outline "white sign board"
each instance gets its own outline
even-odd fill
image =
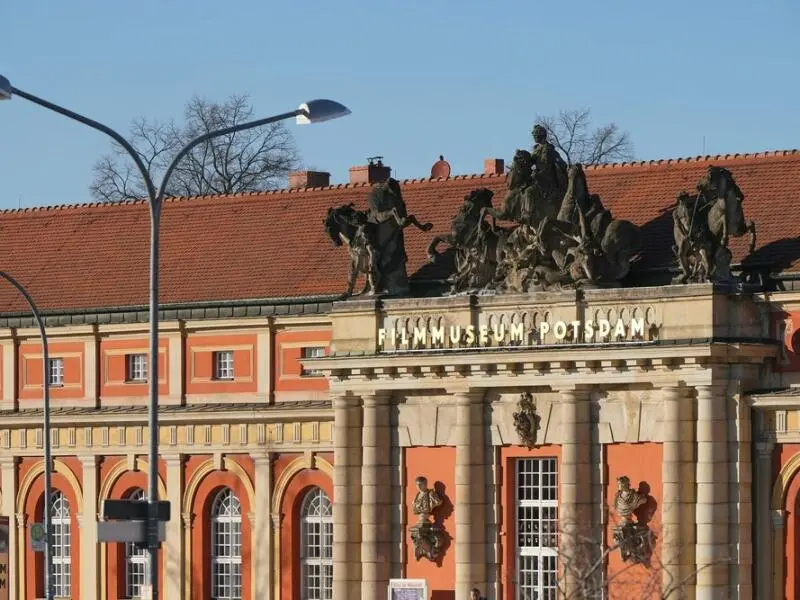
[[[390,579],[388,589],[388,600],[428,600],[428,589],[426,579]]]
[[[44,525],[41,523],[32,523],[30,526],[29,532],[31,547],[34,552],[44,552],[46,545],[46,538]]]

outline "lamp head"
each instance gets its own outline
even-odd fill
[[[316,99],[300,105],[299,110],[303,112],[297,116],[296,119],[297,124],[311,124],[331,120],[349,115],[351,112],[347,107],[335,101],[324,99]]]
[[[12,87],[8,79],[0,74],[0,100],[6,100],[11,99],[12,95]]]

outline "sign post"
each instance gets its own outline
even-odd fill
[[[104,500],[102,514],[105,519],[109,520],[98,522],[98,542],[130,542],[144,545],[149,539],[148,530],[149,502],[142,500]],[[159,501],[156,506],[157,519],[156,526],[157,540],[162,543],[166,538],[166,530],[165,523],[170,520],[170,503],[166,501]]]
[[[428,600],[428,588],[426,579],[390,579],[388,589],[388,600]]]

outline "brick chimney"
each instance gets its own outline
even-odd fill
[[[349,168],[350,184],[367,183],[371,184],[385,182],[391,177],[391,168],[384,165],[380,156],[367,158],[369,164],[364,166],[357,166]]]
[[[496,158],[489,158],[484,160],[484,175],[500,175],[504,174],[504,160]]]
[[[296,171],[289,173],[289,188],[303,188],[326,187],[330,185],[330,173],[317,171]]]

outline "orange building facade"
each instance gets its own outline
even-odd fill
[[[791,265],[769,274],[780,283],[737,286],[648,284],[620,288],[485,295],[433,293],[440,275],[428,273],[422,252],[432,234],[405,230],[413,292],[403,298],[339,298],[347,273],[346,250],[332,249],[318,225],[329,205],[362,200],[373,181],[237,197],[168,200],[164,212],[163,304],[159,353],[160,432],[159,495],[172,503],[159,570],[165,600],[340,600],[385,598],[391,579],[425,580],[431,600],[467,600],[474,586],[489,600],[572,598],[794,598],[800,596],[800,476],[800,300]],[[47,316],[51,363],[43,374],[38,333],[20,301],[5,289],[0,294],[0,510],[9,520],[9,599],[35,600],[43,596],[42,558],[31,534],[47,509],[53,519],[57,598],[81,600],[137,599],[151,565],[136,546],[96,542],[103,500],[141,496],[148,472],[146,275],[125,267],[147,257],[146,207],[139,203],[4,212],[2,243],[18,249],[5,268],[30,289]],[[589,180],[616,214],[635,213],[635,203],[624,195],[634,181],[664,184],[666,207],[673,182],[691,181],[711,162],[727,164],[748,196],[747,211],[762,226],[761,245],[787,254],[785,240],[798,235],[796,223],[773,223],[780,191],[759,192],[777,164],[800,182],[800,155],[776,154],[587,169]],[[502,160],[499,173],[403,182],[408,208],[445,231],[449,213],[475,185],[503,188]],[[45,376],[52,385],[53,498],[43,494],[42,386]],[[589,321],[609,327],[604,336],[566,335]],[[36,253],[56,239],[65,260],[39,261]],[[289,251],[284,231],[307,232]],[[217,253],[220,237],[230,234],[232,249]],[[627,513],[619,489],[637,500]],[[203,273],[180,266],[188,261],[206,266]],[[102,246],[106,262],[95,264]]]

